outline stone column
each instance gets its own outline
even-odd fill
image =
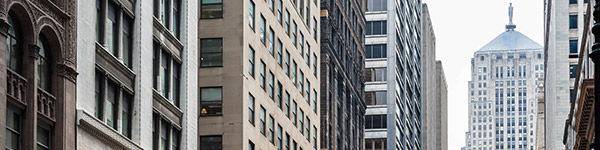
[[[54,127],[54,132],[53,132],[55,140],[51,143],[55,144],[52,146],[54,149],[69,150],[75,150],[76,136],[75,132],[76,126],[76,77],[78,73],[76,72],[75,65],[71,62],[64,60],[61,62],[57,63],[55,72],[57,76],[54,76],[53,88],[56,88],[55,93],[53,93],[56,98],[55,109],[55,117],[56,123]],[[69,49],[62,47],[61,52]]]
[[[38,93],[38,87],[36,79],[37,77],[37,61],[39,58],[39,54],[40,48],[35,44],[30,44],[25,48],[23,48],[24,52],[23,71],[24,78],[28,80],[28,84],[25,90],[29,92],[24,96],[27,106],[22,116],[22,141],[21,145],[23,150],[36,150],[37,132],[37,101],[36,96]],[[30,43],[34,43],[35,40],[31,40]],[[34,38],[27,38],[32,39]]]

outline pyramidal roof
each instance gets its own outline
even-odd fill
[[[517,31],[515,31],[516,25],[514,25],[512,21],[513,15],[513,8],[511,3],[509,7],[509,23],[506,27],[506,31],[502,33],[480,49],[477,51],[492,51],[515,50],[538,50],[543,48],[542,46],[521,33]]]
[[[508,31],[504,32],[491,41],[480,49],[477,51],[492,51],[513,50],[538,50],[543,48],[542,46],[521,33],[517,31],[511,30],[506,30]]]

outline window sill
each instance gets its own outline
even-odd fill
[[[77,110],[77,126],[100,138],[100,140],[112,146],[124,149],[137,150],[143,150],[140,146],[118,132],[101,121],[89,114],[83,110]]]
[[[136,76],[135,72],[129,68],[113,55],[109,53],[107,49],[99,43],[95,41],[96,49],[96,62],[95,60],[96,65],[100,67],[103,70],[110,73],[113,77],[122,77],[116,79],[120,81],[118,82],[124,83],[129,90],[133,89],[134,85],[134,79]],[[125,77],[125,79],[122,78]]]
[[[174,123],[180,126],[183,115],[183,112],[173,104],[170,102],[157,91],[154,89],[152,89],[153,95],[153,108],[158,111],[161,113],[159,114],[164,114],[165,118],[172,121]]]
[[[158,44],[159,42],[161,46],[167,49],[176,59],[177,60],[181,62],[182,61],[181,56],[184,47],[180,40],[176,38],[174,34],[161,23],[157,18],[153,16],[153,27],[154,25],[153,32],[153,36],[155,40]]]

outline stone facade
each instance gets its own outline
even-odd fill
[[[545,60],[544,64],[545,72],[545,80],[544,84],[545,94],[545,110],[545,148],[549,150],[557,150],[564,149],[564,145],[562,142],[565,125],[565,120],[568,116],[571,97],[575,80],[575,75],[577,68],[577,62],[578,54],[577,49],[581,46],[584,21],[584,16],[591,16],[589,12],[586,12],[587,5],[586,0],[544,0],[545,7],[544,16],[544,34]]]
[[[321,138],[321,149],[332,150],[342,149],[357,150],[364,148],[364,117],[366,106],[364,102],[364,61],[365,57],[364,44],[365,24],[364,19],[365,1],[347,1],[335,0],[333,1],[321,1],[321,34],[326,36],[321,36],[321,71],[320,69],[321,79],[320,92],[329,94],[321,94],[320,98],[321,120]]]
[[[0,82],[0,94],[5,95],[0,97],[0,135],[0,147],[8,149],[16,149],[33,150],[41,147],[52,149],[75,149],[75,123],[76,85],[77,71],[76,40],[77,0],[69,0],[40,1],[35,0],[0,0]]]
[[[77,119],[77,140],[76,149],[157,149],[161,148],[172,149],[193,150],[197,149],[197,121],[198,109],[197,84],[187,84],[197,82],[198,55],[197,50],[197,23],[198,1],[180,0],[163,1],[151,0],[96,0],[78,4],[77,50],[79,74],[78,78],[77,91],[71,93],[77,95]]]
[[[594,36],[592,33],[592,28],[594,24],[593,16],[590,15],[582,21],[587,23],[583,25],[582,31],[583,30],[581,37],[581,46],[578,53],[577,70],[574,72],[576,75],[573,86],[573,90],[568,117],[565,124],[562,143],[565,144],[565,149],[571,150],[592,149],[588,146],[593,143],[595,127],[594,114],[594,102],[595,98],[594,85],[594,62],[591,60],[589,55],[592,50],[592,46],[594,43]],[[595,1],[590,1],[586,9],[586,12],[592,12]]]
[[[422,84],[423,88],[422,97],[423,101],[422,104],[423,110],[422,114],[423,134],[423,149],[428,150],[447,150],[447,85],[441,61],[435,61],[436,54],[435,41],[436,40],[428,9],[426,4],[423,4],[422,9],[422,22],[421,26],[422,30],[422,61]]]

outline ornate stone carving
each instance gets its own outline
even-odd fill
[[[63,61],[57,64],[57,68],[56,70],[58,75],[61,76],[62,76],[71,81],[75,83],[77,78],[78,73],[77,73],[75,65],[73,62],[65,60],[63,60]]]
[[[7,32],[11,25],[9,24],[8,23],[6,19],[4,18],[0,18],[0,34],[5,35],[3,36],[7,36],[8,34]],[[0,3],[2,3],[1,1]]]
[[[35,44],[29,44],[29,51],[30,55],[28,56],[32,57],[37,60],[38,58],[39,60],[39,55],[40,47]]]

